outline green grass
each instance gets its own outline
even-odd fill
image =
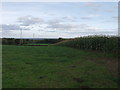
[[[43,43],[39,44],[41,43],[36,44],[32,43],[34,44],[23,44],[26,45],[51,45],[49,44],[41,44]]]
[[[2,59],[3,67],[3,84],[2,82],[3,88],[80,88],[84,87],[95,88],[116,88],[117,86],[117,77],[113,75],[112,74],[104,64],[99,64],[89,59],[98,59],[102,57],[111,58],[115,58],[108,54],[98,53],[94,52],[90,52],[78,50],[66,47],[56,46],[29,46],[10,46],[4,45],[3,48],[3,61]],[[86,56],[88,59],[85,58]]]

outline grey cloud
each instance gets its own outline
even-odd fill
[[[105,10],[105,12],[112,13],[116,11],[116,9],[108,9],[110,10]]]
[[[30,29],[26,27],[20,27],[19,25],[11,24],[2,24],[2,30],[21,30],[19,29],[28,30]]]
[[[20,26],[18,25],[12,25],[8,24],[10,25],[4,24],[2,24],[2,30],[19,30],[20,28]]]
[[[64,21],[60,19],[53,19],[55,20],[50,20],[45,23],[50,24],[58,24]]]
[[[87,20],[92,19],[92,17],[81,17],[81,19]]]
[[[50,13],[47,15],[55,16],[57,14]]]
[[[85,28],[89,28],[89,26],[85,24],[67,24],[60,23],[56,24],[51,24],[48,26],[46,27],[49,28],[60,30],[66,30],[70,31],[75,29],[79,29],[77,30],[81,29],[85,29],[88,30]]]
[[[90,26],[86,24],[81,24],[80,23],[79,28],[83,29],[90,28]]]
[[[112,18],[114,19],[118,19],[118,16],[113,16]]]
[[[118,35],[118,32],[116,31],[112,31],[117,29],[109,30],[105,31],[107,30],[105,29],[102,31],[100,31],[95,29],[93,30],[85,31],[87,30],[83,31],[79,31],[65,32],[66,33],[71,34],[75,34],[88,35]]]
[[[62,29],[66,29],[75,28],[77,26],[70,24],[64,24],[59,23],[55,24],[52,24],[46,27],[48,28],[52,28],[56,29],[57,28]]]
[[[27,26],[38,23],[43,23],[45,21],[43,19],[31,16],[26,16],[18,18],[18,22],[22,23],[21,24],[21,25],[26,26]]]
[[[59,19],[48,20],[46,23],[49,24],[55,24],[53,25],[58,24],[68,21],[71,22],[75,22],[76,21],[76,17],[72,17],[67,16],[63,17]]]
[[[66,24],[60,23],[58,24],[52,24],[47,27],[47,28],[51,28],[53,30],[51,31],[47,31],[50,32],[57,32],[61,33],[74,34],[87,34],[85,35],[90,34],[100,34],[98,35],[103,34],[107,34],[105,35],[109,34],[113,35],[112,34],[114,35],[118,33],[113,29],[105,29],[95,28],[90,26],[86,24]]]
[[[95,14],[91,14],[86,16],[81,17],[81,19],[86,19],[87,20],[95,18],[101,15]]]

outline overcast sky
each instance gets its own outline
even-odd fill
[[[65,38],[78,37],[88,35],[113,35],[117,35],[118,29],[118,3],[116,2],[68,2],[64,3],[60,2],[33,2],[4,2],[2,5],[2,15],[2,31],[3,37],[20,37],[20,31],[21,29],[23,33],[22,37],[26,38],[30,37],[29,38],[33,37],[33,33],[35,36],[35,38],[56,38],[61,37]]]

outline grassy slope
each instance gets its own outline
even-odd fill
[[[51,45],[49,44],[24,44],[27,45]]]
[[[43,46],[39,47],[33,46],[3,46],[3,88],[8,88],[12,87],[19,88],[28,88],[26,87],[32,88],[30,87],[37,88],[58,88],[62,87],[67,88],[78,88],[83,87],[98,88],[102,88],[109,87],[107,88],[113,87],[111,88],[117,87],[117,78],[110,72],[109,72],[108,68],[103,65],[103,61],[101,65],[89,59],[95,59],[100,58],[105,56],[101,53],[98,54],[94,52],[90,52],[82,51],[70,48],[57,46]],[[112,58],[111,56],[106,54],[107,59],[108,58]]]

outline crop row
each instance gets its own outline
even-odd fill
[[[85,37],[81,37],[69,40],[64,41],[58,44],[59,45],[71,47],[79,49],[88,50],[100,51],[107,52],[111,52],[118,53],[118,51],[120,48],[119,49],[120,43],[120,38],[119,37],[111,36],[112,37],[108,36],[89,36]]]

